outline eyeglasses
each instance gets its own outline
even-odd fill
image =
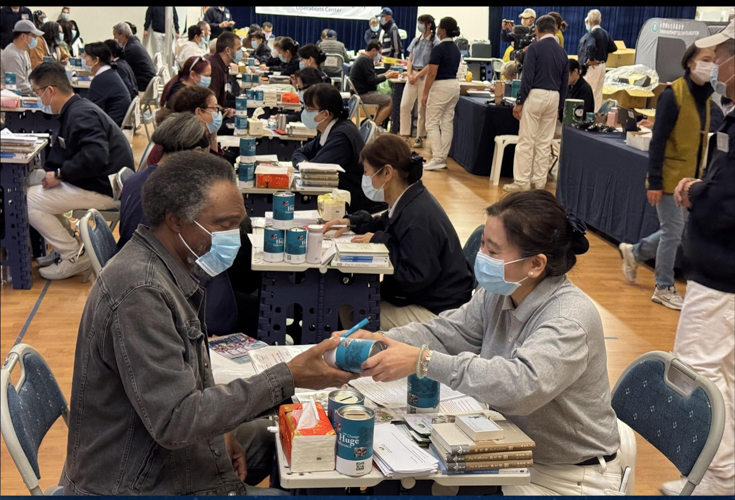
[[[214,109],[215,111],[216,112],[221,112],[225,109],[224,108],[218,105],[216,106],[206,106],[201,108],[204,109],[209,110]]]
[[[48,85],[50,86],[46,86],[36,89],[33,90],[33,94],[37,97],[41,97],[45,92],[46,89],[50,87],[56,87],[53,85]],[[41,92],[40,94],[38,93]]]

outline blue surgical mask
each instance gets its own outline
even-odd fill
[[[243,50],[237,50],[235,53],[234,61],[235,63],[239,63],[242,59],[243,56],[242,51]]]
[[[213,121],[210,123],[206,123],[207,128],[210,133],[215,133],[221,128],[223,120],[222,111],[218,111],[212,115]]]
[[[726,94],[726,86],[727,82],[721,82],[718,80],[719,72],[719,64],[713,64],[710,75],[710,82],[713,89],[715,93],[725,96]],[[733,57],[727,59],[723,64],[727,63]],[[729,77],[733,79],[733,76]]]
[[[286,61],[287,63],[285,56],[282,54],[278,54],[278,57],[280,61],[285,63]]]
[[[373,58],[375,62],[380,62],[382,55],[383,54],[379,53]]]
[[[68,13],[62,13],[61,15],[63,20],[69,20],[70,18],[70,14]]]
[[[46,114],[53,114],[52,110],[50,105],[44,105],[40,96],[38,97],[37,98],[37,103],[39,110]]]
[[[64,41],[64,37],[63,33],[58,33],[56,39],[57,43],[62,43]]]
[[[372,176],[367,175],[363,175],[362,180],[362,188],[363,192],[367,198],[373,201],[378,202],[384,202],[384,188],[385,182],[382,187],[376,189],[372,183],[372,178],[379,173],[383,169],[381,168]]]
[[[259,46],[259,42],[255,41],[252,41],[251,44],[252,48],[256,51]]]
[[[204,39],[204,40],[207,44],[210,40],[211,38],[211,36],[209,33]]]
[[[384,17],[380,17],[379,21],[381,25],[385,25],[387,22],[385,18]]]
[[[198,222],[194,221],[201,229],[211,235],[211,246],[208,252],[199,257],[189,246],[180,234],[178,235],[189,251],[197,257],[196,264],[210,276],[214,277],[225,271],[232,266],[237,255],[241,245],[240,230],[236,229],[225,231],[221,231],[211,232],[207,230]]]
[[[320,122],[316,122],[315,117],[322,111],[314,111],[312,112],[308,111],[304,108],[301,114],[301,121],[307,128],[312,129],[316,129]]]
[[[306,63],[305,65],[304,61],[300,61],[299,63],[299,67],[300,69],[304,69],[306,67]]]
[[[370,28],[373,32],[377,33],[379,31],[380,27],[378,26],[371,26]]]
[[[417,29],[420,33],[424,33],[425,31],[425,25],[420,23],[417,24]]]
[[[590,30],[591,29],[589,24],[585,24],[585,28],[588,33]]]
[[[202,75],[198,84],[200,86],[205,87],[209,87],[211,83],[211,77]]]
[[[505,296],[512,294],[521,284],[520,282],[509,282],[505,280],[504,273],[505,265],[520,261],[525,259],[517,259],[506,263],[502,260],[493,258],[480,251],[477,255],[474,268],[475,277],[479,283],[487,292]]]
[[[37,46],[37,42],[38,42],[37,38],[33,38],[29,45],[29,49],[33,49]]]

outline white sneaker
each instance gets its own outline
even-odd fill
[[[85,254],[65,260],[60,260],[49,266],[41,268],[39,272],[44,279],[51,280],[63,280],[79,274],[84,274],[86,279],[91,271],[91,259]]]
[[[681,479],[663,483],[660,487],[660,491],[663,495],[668,496],[679,496],[683,488],[686,483],[686,478],[679,478]]]
[[[437,170],[446,169],[447,167],[446,161],[435,159],[431,159],[429,162],[425,163],[423,167],[425,171],[430,171]]]
[[[55,251],[47,254],[47,255],[37,258],[36,261],[40,267],[45,267],[50,265],[54,263],[61,256]]]
[[[547,181],[543,180],[545,181],[541,181],[535,182],[533,184],[533,188],[538,190],[542,190],[545,189]]]
[[[513,182],[514,183],[507,184],[503,186],[503,190],[507,192],[512,192],[529,191],[530,189],[530,185]]]
[[[419,148],[423,146],[423,140],[421,137],[417,137],[414,141],[413,143],[413,147]]]
[[[652,297],[652,302],[663,305],[671,309],[677,310],[681,310],[683,305],[683,299],[674,286],[660,288],[657,286]]]
[[[634,255],[633,251],[634,245],[626,243],[621,243],[618,248],[623,261],[622,267],[623,275],[630,284],[634,284],[636,279],[637,272],[637,268],[639,264]]]

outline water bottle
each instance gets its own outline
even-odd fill
[[[269,119],[268,120],[268,128],[272,130],[276,128],[277,128],[277,119],[275,115],[271,115]]]

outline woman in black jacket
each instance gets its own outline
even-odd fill
[[[321,64],[326,61],[326,54],[315,44],[306,44],[298,50],[298,55],[300,59],[300,70],[309,67],[316,69],[320,74],[321,79],[323,83],[331,84],[331,79],[321,68]],[[291,80],[295,82],[295,78]]]
[[[104,43],[111,50],[111,67],[116,70],[129,92],[132,100],[139,95],[139,90],[137,86],[137,81],[133,71],[129,64],[122,58],[123,50],[119,43],[113,39],[107,39]]]
[[[301,162],[334,163],[339,164],[346,171],[339,174],[339,188],[351,192],[350,214],[362,209],[374,214],[387,208],[386,203],[370,201],[363,192],[361,185],[363,170],[359,163],[359,156],[364,146],[364,142],[357,127],[347,117],[342,98],[336,87],[326,84],[311,85],[303,94],[304,108],[301,115],[301,121],[309,128],[317,129],[320,134],[293,153],[291,162],[297,167]]]
[[[383,243],[388,247],[395,274],[385,276],[381,286],[381,329],[385,330],[414,322],[426,322],[444,311],[457,308],[470,300],[474,282],[473,273],[465,257],[457,234],[444,210],[422,183],[423,159],[415,154],[398,135],[384,134],[365,146],[359,158],[364,168],[363,190],[370,199],[387,201],[390,207],[389,211],[374,217],[363,210],[346,218],[325,224],[324,231],[330,231],[334,225],[352,225],[358,235],[352,241],[356,243]],[[345,232],[347,228],[337,230],[336,237]]]
[[[117,125],[121,126],[131,102],[131,97],[129,92],[119,75],[111,66],[111,53],[107,45],[101,42],[87,44],[84,48],[84,55],[85,63],[91,68],[91,72],[95,75],[91,82],[89,92],[86,98],[99,106]]]
[[[266,42],[265,35],[262,31],[254,31],[249,34],[250,45],[253,50],[251,56],[259,63],[257,64],[263,63],[269,60],[271,56],[271,50]]]
[[[594,112],[594,94],[592,89],[588,82],[583,78],[586,72],[586,67],[580,65],[576,59],[569,59],[569,91],[567,95],[567,99],[579,99],[584,101],[584,111],[585,115],[590,112]]]
[[[295,42],[289,37],[283,37],[274,47],[278,53],[278,57],[282,65],[280,70],[282,76],[290,76],[296,73],[300,68],[300,59],[297,53],[299,48],[299,44]]]

